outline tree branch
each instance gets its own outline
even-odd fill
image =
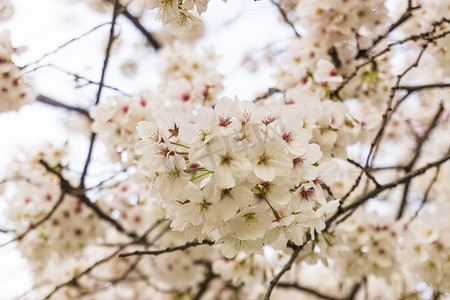
[[[83,276],[91,272],[94,268],[107,262],[113,258],[117,256],[117,254],[121,252],[125,247],[129,246],[129,244],[125,244],[120,246],[113,252],[109,255],[104,258],[99,260],[87,268],[83,271],[78,273],[68,280],[56,286],[44,299],[45,300],[50,299],[57,291],[66,286],[71,285],[76,285],[79,279]],[[157,227],[156,225],[161,223],[153,224],[143,235],[134,239],[131,243],[144,239],[153,229]],[[162,236],[158,234],[157,238],[153,239],[153,243]]]
[[[353,300],[362,283],[364,279],[363,280],[355,285],[352,289],[347,297],[343,298],[338,298],[326,295],[319,292],[313,289],[301,286],[297,284],[293,283],[279,283],[277,287],[284,288],[291,288],[296,289],[326,300]]]
[[[200,284],[199,289],[199,290],[193,299],[194,300],[200,300],[203,294],[207,291],[209,283],[215,278],[219,276],[215,274],[214,274],[211,267],[211,264],[207,262],[205,262],[204,265],[206,266],[207,270],[204,281]]]
[[[190,242],[189,242],[183,245],[174,247],[169,247],[165,249],[161,250],[147,251],[136,251],[128,253],[123,253],[119,255],[119,257],[124,258],[123,257],[149,255],[155,255],[155,256],[166,253],[185,250],[192,247],[195,247],[203,245],[214,245],[214,241],[205,240],[201,242],[198,241]]]
[[[115,220],[101,210],[95,203],[91,202],[89,198],[86,195],[84,190],[80,188],[74,188],[62,175],[62,174],[52,168],[44,161],[40,160],[39,162],[45,167],[47,171],[55,175],[59,178],[62,192],[76,197],[80,199],[84,204],[90,208],[96,213],[99,218],[109,223],[120,232],[127,235],[132,238],[136,238],[137,237],[136,233],[132,232],[128,232]]]
[[[295,28],[295,26],[289,19],[286,13],[283,9],[279,3],[275,2],[275,0],[271,0],[272,3],[276,6],[282,17],[285,23],[289,25],[295,33],[296,37],[300,37],[300,35]]]
[[[115,36],[114,29],[117,17],[119,13],[119,0],[114,0],[114,7],[112,19],[109,36],[107,47],[105,52],[105,56],[102,69],[100,82],[99,83],[99,87],[97,93],[95,104],[96,106],[99,102],[104,84],[104,80],[111,52],[112,44],[116,37]],[[85,185],[85,179],[91,160],[93,149],[94,144],[96,139],[96,133],[93,132],[91,135],[89,148],[87,156],[81,176],[79,188],[84,189]]]
[[[406,10],[395,23],[391,25],[387,32],[379,36],[373,41],[371,46],[369,48],[365,49],[359,49],[357,56],[355,58],[357,59],[363,57],[367,57],[367,55],[378,43],[384,39],[398,27],[404,23],[408,20],[413,16],[412,12],[420,8],[420,6],[412,7],[412,3],[409,0],[408,5]]]
[[[153,36],[140,22],[138,17],[136,17],[129,12],[125,6],[122,6],[119,2],[120,12],[120,13],[124,15],[128,20],[132,22],[137,29],[142,33],[152,47],[157,51],[161,48],[161,45]],[[109,2],[113,4],[115,0],[108,0]]]
[[[450,159],[450,153],[447,153],[447,155],[437,161],[430,163],[425,166],[410,173],[399,179],[386,184],[380,186],[380,187],[376,188],[360,197],[359,199],[345,207],[342,208],[341,213],[333,215],[327,222],[327,227],[335,220],[341,215],[346,212],[352,210],[356,208],[370,199],[373,198],[383,191],[393,188],[410,180],[424,173],[428,170],[432,168],[437,167],[441,165]]]
[[[36,98],[37,101],[48,105],[56,107],[63,108],[70,111],[74,111],[78,112],[82,114],[90,119],[89,113],[86,109],[69,105],[63,103],[43,95],[38,95]]]
[[[450,88],[450,83],[435,83],[433,84],[429,84],[413,86],[399,86],[395,89],[401,90],[405,90],[410,93],[419,91],[427,89],[444,88]]]
[[[443,103],[441,103],[438,110],[434,116],[431,123],[427,129],[423,136],[418,139],[415,151],[413,156],[409,163],[405,168],[405,172],[410,172],[413,168],[415,164],[420,156],[422,148],[425,142],[428,138],[433,130],[437,125],[440,117],[444,109]],[[396,219],[399,220],[402,216],[407,203],[408,193],[410,185],[412,178],[405,183],[402,199],[400,206],[397,213]]]
[[[150,32],[146,30],[144,26],[140,23],[138,18],[134,16],[126,9],[125,8],[122,12],[123,15],[132,22],[135,26],[145,37],[149,43],[155,50],[159,50],[161,47],[160,43],[156,40]]]

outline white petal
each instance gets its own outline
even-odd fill
[[[220,166],[222,167],[218,167],[215,171],[215,176],[217,185],[222,188],[231,188],[235,186],[235,179],[229,167],[227,166]]]
[[[188,125],[181,126],[179,132],[179,137],[181,141],[188,144],[192,144],[199,139],[199,129],[198,125],[194,124],[186,124]]]
[[[258,165],[257,164],[254,168],[254,174],[259,178],[265,181],[271,181],[275,178],[276,174],[275,169],[270,166]]]

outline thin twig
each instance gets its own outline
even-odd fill
[[[104,85],[104,81],[108,64],[112,47],[112,43],[116,39],[114,30],[117,17],[119,13],[119,5],[118,0],[114,0],[114,7],[112,19],[109,36],[107,47],[105,52],[105,56],[103,64],[99,86],[95,102],[95,106],[99,103],[101,96],[102,90]],[[85,179],[91,160],[94,145],[96,138],[96,133],[93,132],[91,135],[89,149],[80,180],[79,188],[84,189],[85,185]]]
[[[450,88],[450,83],[436,83],[432,84],[428,84],[412,86],[406,86],[408,85],[402,86],[398,86],[397,89],[400,90],[405,90],[409,92],[415,92],[427,89],[447,88]]]
[[[435,184],[440,172],[440,168],[439,165],[436,169],[436,170],[435,174],[433,178],[430,182],[426,190],[423,198],[419,207],[416,211],[413,216],[409,221],[408,223],[410,223],[416,218],[427,202],[429,198],[429,194],[431,191],[434,184]]]
[[[94,27],[88,31],[68,41],[55,49],[43,55],[42,57],[35,61],[24,66],[23,65],[23,69],[26,68],[31,65],[34,65],[40,62],[47,57],[56,53],[67,46],[74,42],[79,40],[95,31],[100,28],[106,25],[110,24],[110,22],[106,22],[98,25]]]
[[[300,37],[300,35],[297,31],[294,24],[290,21],[286,13],[283,8],[282,8],[280,4],[273,0],[270,1],[276,6],[282,17],[285,23],[289,25],[292,29],[296,36],[296,37]]]
[[[441,165],[450,159],[450,153],[439,160],[428,164],[421,168],[407,174],[399,179],[386,184],[384,184],[377,188],[375,188],[369,192],[363,195],[358,199],[354,202],[345,207],[342,208],[341,213],[333,215],[327,222],[327,227],[342,214],[351,210],[358,207],[369,199],[373,198],[382,192],[389,189],[393,188],[410,180],[424,173],[428,170],[432,168],[437,167]]]
[[[51,68],[64,73],[70,76],[73,76],[76,82],[80,80],[86,81],[86,82],[83,86],[90,84],[95,85],[99,85],[100,83],[96,81],[94,81],[88,78],[77,73],[72,72],[60,67],[53,64],[45,64],[29,70],[23,73],[30,73],[43,68]],[[131,95],[127,93],[116,87],[110,86],[112,85],[103,84],[103,87],[108,89],[113,90],[125,96],[129,96]],[[81,85],[79,85],[75,86],[75,90],[76,89],[81,87]]]
[[[46,161],[40,160],[39,162],[45,167],[47,171],[55,175],[59,178],[60,182],[61,189],[63,192],[76,197],[80,199],[83,203],[95,212],[99,218],[109,223],[120,232],[132,238],[136,238],[137,237],[136,233],[126,231],[117,221],[113,219],[107,214],[100,209],[95,203],[91,202],[89,198],[86,195],[84,190],[79,187],[75,188],[63,177],[61,173],[50,167]]]
[[[367,57],[367,55],[379,42],[383,40],[391,33],[397,28],[408,20],[413,16],[412,12],[420,8],[420,6],[412,7],[410,0],[409,2],[406,10],[395,23],[391,25],[389,29],[383,34],[378,37],[374,40],[369,48],[365,49],[359,49],[358,53],[356,57],[356,58]]]
[[[434,116],[431,123],[428,127],[423,136],[418,139],[416,147],[414,154],[409,163],[405,168],[405,172],[410,172],[413,168],[415,164],[420,156],[422,148],[425,142],[428,138],[433,130],[437,125],[440,117],[444,109],[443,103],[441,103],[438,110]],[[399,220],[402,216],[407,203],[408,193],[410,185],[412,179],[405,183],[404,188],[402,199],[397,214],[396,219]]]
[[[32,231],[38,227],[51,218],[57,209],[62,203],[64,199],[65,193],[61,191],[61,194],[58,200],[53,206],[51,210],[41,219],[37,222],[35,223],[22,233],[13,239],[5,243],[0,245],[0,247],[7,245],[15,241],[20,240],[24,238],[28,235],[28,233]]]
[[[338,298],[326,295],[315,290],[310,288],[304,287],[294,283],[279,283],[277,287],[284,288],[291,288],[296,289],[326,300],[353,300],[362,283],[363,279],[353,287],[348,296],[344,298]]]

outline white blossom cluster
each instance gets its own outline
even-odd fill
[[[403,233],[405,237],[402,246],[402,251],[405,268],[417,276],[418,281],[423,281],[435,288],[443,292],[450,292],[450,238],[448,228],[448,219],[446,215],[441,212],[449,210],[449,203],[446,201],[430,208],[427,214],[419,217],[409,224],[405,224]]]
[[[340,0],[336,1],[321,1],[307,0],[288,5],[285,6],[295,11],[294,25],[299,28],[300,38],[294,39],[289,49],[290,55],[286,60],[283,73],[292,74],[308,70],[315,71],[317,62],[323,59],[329,60],[333,59],[333,64],[338,69],[333,72],[343,75],[349,75],[358,60],[354,59],[360,49],[370,48],[372,40],[385,33],[390,20],[383,0],[357,1]]]
[[[122,181],[117,180],[109,182],[98,194],[97,198],[97,202],[100,208],[116,219],[124,228],[130,232],[135,232],[142,235],[155,221],[164,217],[165,213],[161,206],[157,205],[154,200],[150,195],[150,184],[146,181],[144,176],[139,173],[131,174],[129,179]]]
[[[174,230],[185,231],[188,240],[209,238],[222,244],[221,249],[225,256],[232,257],[240,251],[251,253],[262,250],[263,243],[270,243],[277,248],[284,249],[288,240],[292,240],[295,244],[302,245],[306,232],[314,236],[315,232],[320,233],[325,227],[325,216],[335,211],[339,204],[338,200],[327,201],[321,184],[327,181],[334,165],[332,161],[318,163],[322,155],[319,145],[308,143],[312,136],[311,130],[303,128],[303,121],[296,112],[301,108],[293,105],[269,111],[252,103],[224,97],[220,99],[214,109],[204,107],[199,110],[197,122],[190,124],[139,122],[137,129],[141,140],[136,145],[136,152],[143,155],[139,168],[152,182]]]
[[[302,107],[295,112],[300,115],[304,123],[303,127],[311,130],[312,134],[311,142],[319,144],[323,155],[322,160],[328,160],[331,156],[342,158],[347,157],[346,147],[355,143],[360,140],[364,140],[368,133],[376,127],[380,120],[380,117],[371,117],[360,120],[352,116],[347,105],[343,103],[326,99],[321,100],[316,93],[297,87],[286,92],[286,98],[289,103],[293,103],[295,107]]]
[[[105,229],[97,215],[78,198],[67,194],[62,197],[62,193],[58,178],[44,169],[39,160],[44,160],[53,168],[65,172],[62,164],[67,154],[67,143],[60,147],[56,147],[50,144],[43,144],[28,152],[18,154],[16,160],[12,162],[6,175],[12,180],[6,184],[4,197],[8,204],[7,209],[3,212],[6,218],[13,223],[18,236],[33,227],[34,229],[27,234],[25,238],[18,241],[17,247],[23,256],[27,258],[32,268],[33,274],[39,281],[40,273],[44,271],[52,273],[55,261],[63,260],[80,253],[95,240],[102,237]]]
[[[196,53],[192,47],[186,44],[178,43],[168,46],[161,50],[161,62],[158,67],[162,80],[157,93],[151,93],[147,91],[135,96],[127,96],[119,95],[108,98],[91,109],[90,114],[93,120],[92,129],[105,143],[109,157],[115,162],[121,162],[124,167],[132,165],[135,159],[134,146],[139,139],[136,129],[137,122],[145,120],[154,120],[156,116],[170,114],[175,118],[190,120],[194,118],[193,111],[197,110],[201,105],[213,106],[218,95],[222,90],[222,77],[211,67],[216,57],[211,49],[205,53],[207,60],[203,55]]]
[[[376,212],[368,213],[364,209],[359,209],[345,222],[337,228],[335,235],[342,240],[333,245],[336,249],[329,251],[334,262],[334,266],[343,278],[351,278],[356,282],[370,274],[389,279],[392,273],[397,270],[398,230],[393,218],[383,217],[379,216]]]
[[[0,112],[11,111],[16,111],[24,105],[34,102],[36,94],[27,79],[23,77],[21,70],[12,62],[12,54],[19,54],[24,48],[15,48],[11,45],[10,32],[5,30],[0,33]]]
[[[287,11],[295,11],[294,24],[299,30],[301,37],[293,40],[288,50],[288,55],[283,59],[275,76],[277,80],[277,87],[282,90],[300,88],[314,91],[323,99],[328,99],[329,97],[346,99],[357,98],[360,103],[371,103],[364,108],[369,109],[363,117],[380,114],[372,102],[383,103],[390,91],[390,86],[394,81],[389,58],[387,54],[380,58],[384,63],[376,67],[370,63],[359,71],[357,77],[361,80],[351,80],[345,87],[340,95],[332,94],[355,69],[365,55],[364,50],[373,46],[372,41],[386,33],[388,29],[387,25],[391,21],[383,1],[379,0],[363,1],[340,1],[302,1],[298,3],[294,1],[281,1]],[[376,122],[372,122],[372,127]]]
[[[161,78],[160,90],[177,110],[190,112],[194,108],[200,105],[207,106],[213,106],[218,94],[223,90],[222,81],[222,77],[214,68],[214,64],[217,63],[218,57],[214,52],[213,48],[204,49],[198,54],[190,44],[176,42],[172,45],[163,48],[160,54],[160,62],[158,66],[158,70]]]
[[[149,93],[143,93],[142,95],[130,97],[119,95],[107,98],[107,100],[97,105],[90,110],[90,115],[93,119],[92,128],[93,132],[97,133],[101,139],[105,142],[108,154],[112,161],[118,162],[122,162],[124,166],[130,165],[134,158],[133,151],[134,145],[138,139],[137,133],[135,129],[137,122],[147,119],[153,119],[155,112],[155,108],[150,102],[154,100],[154,96]]]
[[[168,27],[171,32],[176,33],[180,32],[184,28],[193,26],[196,23],[201,22],[198,16],[206,11],[210,0],[148,0],[147,6],[151,9],[157,9],[157,20],[158,20]]]
[[[344,65],[351,64],[357,47],[364,49],[370,47],[372,41],[385,32],[390,21],[383,0],[351,1],[346,0],[330,1],[320,1],[309,0],[305,1],[300,1],[296,8],[297,23],[301,29],[300,34],[306,39],[308,44],[318,49],[315,52],[311,46],[309,55],[314,55],[310,58],[317,59],[314,54],[322,55],[332,47],[336,47],[339,55]]]
[[[154,9],[157,19],[167,26],[160,32],[150,31],[163,46],[157,47],[159,84],[156,90],[131,96],[119,95],[103,99],[89,110],[89,134],[96,133],[107,149],[106,163],[120,168],[98,178],[99,154],[90,151],[81,174],[73,175],[67,144],[60,147],[44,144],[29,151],[18,152],[0,182],[0,196],[8,202],[4,213],[9,223],[0,233],[7,235],[30,264],[34,287],[24,298],[41,299],[193,300],[260,300],[274,286],[270,299],[310,299],[316,296],[327,299],[414,299],[445,298],[450,291],[450,239],[448,227],[450,164],[442,162],[449,152],[450,104],[448,96],[449,52],[448,20],[443,19],[450,7],[447,0],[428,1],[424,0],[402,1],[402,7],[382,0],[272,1],[273,8],[297,34],[280,63],[273,51],[270,62],[276,73],[276,85],[252,102],[220,96],[223,89],[222,76],[216,70],[218,56],[209,48],[199,52],[191,42],[203,34],[198,16],[206,11],[209,0],[120,0],[120,12],[137,26],[146,27],[148,9]],[[34,93],[11,58],[21,50],[12,47],[8,31],[0,35],[0,112],[14,110],[34,99]],[[112,14],[112,1],[84,0],[93,6]],[[8,18],[12,8],[10,0],[0,0],[0,20]],[[54,106],[80,112],[76,108],[54,101]],[[138,66],[136,57],[124,69]],[[409,36],[408,42],[387,46]],[[92,138],[90,150],[97,147],[98,140]],[[162,36],[167,29],[179,35]],[[391,25],[400,18],[405,18],[398,27]],[[429,165],[429,170],[419,175],[420,168]],[[434,28],[437,33],[417,36]],[[436,29],[435,21],[446,20]],[[373,139],[379,128],[379,140]],[[442,38],[431,42],[439,34]]]

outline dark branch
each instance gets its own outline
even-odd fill
[[[277,287],[282,288],[290,288],[298,290],[315,296],[326,300],[341,300],[341,298],[338,298],[326,295],[319,292],[313,289],[312,289],[298,285],[294,283],[279,283]]]
[[[118,256],[123,258],[123,257],[149,255],[158,255],[172,252],[185,250],[192,247],[195,247],[203,245],[214,245],[214,241],[205,240],[201,242],[196,241],[192,242],[189,242],[183,245],[174,247],[169,247],[165,249],[161,250],[147,251],[136,251],[128,253],[123,253]]]
[[[368,60],[358,65],[352,73],[331,93],[331,97],[336,97],[340,99],[339,93],[358,73],[363,67],[374,62],[376,58],[380,57],[382,55],[389,52],[395,46],[401,45],[413,41],[418,41],[422,40],[427,41],[427,45],[432,42],[439,39],[443,38],[450,33],[448,30],[436,35],[439,26],[446,23],[450,23],[450,19],[443,18],[443,19],[433,24],[432,28],[430,31],[420,34],[410,36],[402,40],[388,44],[384,49],[373,55],[367,58]]]
[[[86,109],[69,105],[63,103],[55,100],[43,95],[38,95],[36,98],[37,101],[43,103],[56,107],[58,107],[63,108],[67,110],[74,111],[78,112],[82,114],[90,119],[89,114],[89,113]]]
[[[119,2],[120,13],[124,15],[128,20],[132,22],[137,29],[142,33],[149,43],[155,50],[159,50],[161,47],[160,43],[156,40],[153,36],[140,22],[138,17],[136,17],[129,12],[125,6],[122,6]],[[115,0],[108,0],[109,2],[113,4]]]
[[[253,100],[253,102],[257,102],[261,100],[263,100],[271,96],[276,93],[281,93],[282,91],[276,88],[269,88],[268,91],[261,95],[257,97]]]
[[[111,254],[100,260],[96,262],[82,272],[79,273],[67,281],[56,286],[44,299],[45,300],[50,299],[57,291],[66,286],[71,285],[76,285],[78,280],[83,276],[87,274],[93,270],[94,268],[107,262],[117,255],[123,248],[119,248]]]
[[[114,0],[114,7],[112,19],[109,36],[107,47],[105,52],[105,56],[102,69],[101,76],[97,93],[96,97],[95,106],[99,103],[101,96],[102,90],[104,85],[104,81],[109,60],[113,42],[116,38],[114,30],[116,22],[117,17],[119,13],[119,5],[118,0]],[[85,179],[91,160],[93,149],[94,144],[96,139],[96,133],[92,133],[91,136],[89,148],[87,156],[81,176],[79,188],[84,190],[85,184]]]
[[[136,27],[145,37],[150,44],[155,50],[159,50],[161,47],[160,43],[154,38],[150,32],[146,30],[144,26],[140,23],[138,18],[134,16],[126,9],[125,8],[122,12],[123,15],[133,23]]]
[[[367,57],[368,52],[370,52],[379,42],[383,40],[391,33],[397,28],[408,20],[413,16],[412,12],[420,8],[420,6],[412,7],[411,2],[409,2],[406,10],[395,23],[391,25],[387,32],[381,35],[374,40],[369,48],[365,49],[359,49],[358,53],[356,57],[356,58]]]
[[[410,172],[413,168],[415,164],[420,156],[422,148],[425,142],[428,138],[433,130],[437,125],[440,117],[444,109],[443,103],[441,103],[438,110],[434,116],[429,126],[425,132],[423,136],[418,139],[415,151],[413,156],[409,163],[405,168],[405,172]],[[412,179],[405,183],[403,194],[400,206],[397,213],[396,220],[400,219],[402,216],[407,203],[408,193],[410,185]]]
[[[374,177],[370,174],[369,170],[363,167],[357,162],[349,158],[348,157],[347,161],[362,170],[364,170],[363,171],[369,179],[373,181],[373,182],[376,186],[380,186],[380,185]]]
[[[278,284],[282,276],[288,271],[289,271],[296,259],[298,255],[303,248],[306,243],[312,238],[309,234],[304,244],[301,245],[296,247],[293,252],[289,260],[283,267],[281,271],[272,279],[264,297],[264,300],[270,300],[270,297],[273,290]]]
[[[409,222],[410,223],[416,218],[427,202],[429,198],[429,194],[439,175],[440,168],[439,165],[436,169],[436,172],[433,178],[430,182],[426,190],[423,198],[419,207]]]
[[[437,167],[441,165],[450,159],[450,155],[449,153],[439,160],[428,164],[425,166],[410,173],[399,179],[386,184],[380,186],[365,194],[355,201],[347,206],[342,208],[341,212],[332,216],[327,222],[327,227],[335,220],[341,215],[358,207],[365,202],[370,199],[375,197],[382,192],[386,190],[391,189],[412,179],[424,173],[428,170],[432,168]]]
[[[199,287],[199,290],[193,299],[194,300],[200,300],[203,294],[207,291],[209,283],[215,278],[218,276],[213,273],[211,266],[211,264],[207,262],[203,263],[206,265],[207,271],[205,277],[205,278]]]
[[[437,83],[433,84],[429,84],[413,86],[398,86],[397,89],[400,90],[405,90],[408,92],[416,92],[422,90],[428,89],[443,88],[450,88],[450,83]]]
[[[101,210],[95,203],[91,202],[89,198],[86,195],[84,190],[80,188],[74,188],[62,175],[62,174],[52,168],[44,161],[40,159],[40,163],[45,167],[47,171],[55,175],[59,178],[62,192],[69,194],[78,198],[87,206],[93,210],[98,216],[101,219],[109,223],[114,227],[120,232],[125,234],[132,238],[136,238],[138,236],[132,232],[128,232],[115,220]]]

